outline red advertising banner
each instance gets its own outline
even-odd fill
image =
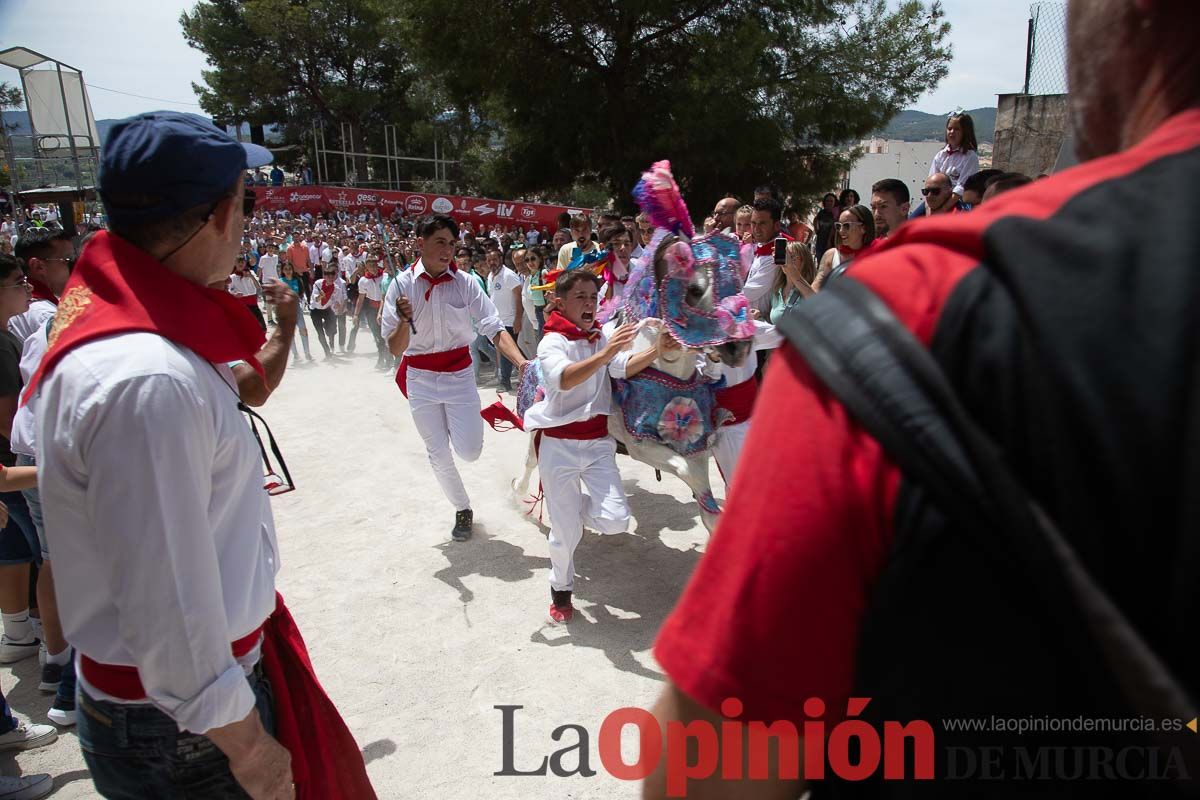
[[[447,195],[304,185],[285,187],[256,187],[258,206],[273,210],[285,209],[293,214],[307,213],[329,213],[340,210],[355,213],[379,211],[385,219],[399,206],[408,219],[435,213],[448,214],[460,223],[468,221],[477,227],[482,224],[542,228],[555,229],[558,216],[564,211],[574,215],[590,213],[582,209],[553,205]]]

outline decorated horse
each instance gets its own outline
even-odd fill
[[[601,308],[600,319],[608,331],[620,324],[635,323],[640,327],[633,352],[664,345],[653,364],[630,379],[614,381],[614,404],[620,411],[609,416],[608,431],[630,456],[660,471],[677,475],[689,488],[698,502],[702,521],[711,533],[720,513],[709,482],[709,458],[717,430],[730,415],[717,404],[717,392],[724,384],[707,379],[698,368],[700,354],[739,367],[748,355],[755,329],[743,291],[737,239],[719,232],[697,237],[667,161],[655,163],[635,188],[634,196],[657,229],[643,258],[634,262],[621,302]],[[543,395],[541,372],[533,358],[522,375],[516,406],[518,417]],[[528,496],[532,472],[537,463],[535,443],[531,442],[523,476],[513,484],[519,498]],[[571,266],[600,272],[604,265],[603,257]]]

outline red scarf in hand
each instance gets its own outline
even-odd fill
[[[601,334],[601,329],[597,327],[593,328],[589,331],[584,331],[555,309],[547,318],[544,327],[544,333],[557,333],[572,341],[579,341],[583,340],[594,342]]]
[[[32,300],[41,300],[49,302],[57,306],[58,304],[58,299],[46,284],[39,279],[29,276],[27,279],[32,289]]]
[[[289,752],[297,800],[374,800],[376,796],[366,772],[363,756],[347,726],[319,683],[300,633],[281,596],[277,592],[275,610],[263,627],[262,664],[275,701],[276,737]]]
[[[85,248],[65,288],[48,338],[49,348],[27,386],[24,396],[26,400],[36,392],[41,379],[69,352],[79,345],[117,334],[148,331],[191,350],[209,362],[220,363],[242,360],[264,375],[256,356],[266,340],[263,332],[242,301],[223,290],[213,290],[190,282],[167,269],[146,252],[105,230],[94,235]]]

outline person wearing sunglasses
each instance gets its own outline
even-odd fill
[[[863,205],[854,205],[842,211],[834,227],[835,246],[830,248],[823,255],[817,277],[812,286],[815,291],[819,291],[826,282],[843,274],[851,261],[870,246],[875,239],[876,232],[872,212]]]
[[[60,295],[71,273],[75,260],[75,252],[71,237],[65,229],[55,224],[38,227],[27,226],[19,235],[14,251],[17,258],[21,260],[32,290],[32,300],[27,311],[11,319],[7,328],[23,342],[36,330],[54,316]]]
[[[295,327],[281,324],[268,344],[263,330],[238,299],[210,286],[224,282],[238,253],[245,219],[255,201],[241,180],[243,170],[271,163],[269,150],[237,140],[199,115],[159,110],[114,123],[101,150],[97,189],[111,227],[92,236],[65,288],[41,364],[24,391],[46,411],[38,423],[37,459],[47,535],[52,545],[63,636],[78,650],[78,739],[97,791],[104,796],[145,796],[374,797],[357,744],[311,672],[293,622],[275,588],[281,552],[265,480],[274,473],[229,363],[243,361],[270,382],[285,365]],[[188,753],[187,770],[176,769],[176,753]]]
[[[927,178],[921,192],[924,198],[924,214],[928,216],[970,210],[962,203],[954,192],[950,180],[946,174],[938,172],[931,175]]]

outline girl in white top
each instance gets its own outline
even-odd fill
[[[631,236],[626,228],[617,222],[602,228],[599,233],[600,244],[612,254],[604,272],[604,284],[601,294],[601,303],[621,302],[630,272],[630,261],[634,245]]]
[[[948,176],[955,195],[955,202],[961,201],[964,190],[963,185],[969,177],[979,171],[978,148],[973,120],[968,113],[949,116],[946,128],[946,146],[935,154],[930,166],[929,176],[940,172]]]

